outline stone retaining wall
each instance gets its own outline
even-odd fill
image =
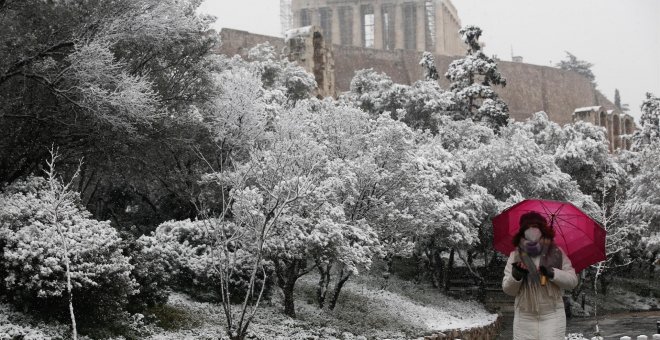
[[[430,335],[424,336],[424,340],[451,340],[455,339],[468,340],[492,340],[497,338],[501,325],[501,315],[499,315],[497,319],[492,324],[467,330],[452,330],[443,332],[434,333]]]

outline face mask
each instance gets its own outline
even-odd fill
[[[524,232],[525,238],[529,241],[534,242],[538,242],[540,239],[542,235],[541,231],[537,228],[533,227],[528,229]]]

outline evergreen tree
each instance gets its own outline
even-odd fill
[[[615,89],[615,98],[614,96],[615,105],[618,109],[625,113],[630,111],[629,106],[629,105],[625,103],[621,103],[621,101],[620,94],[618,89]]]
[[[621,110],[622,109],[621,105],[621,101],[620,94],[618,89],[615,89],[614,102],[614,103],[617,108]]]
[[[425,79],[428,80],[438,80],[439,76],[437,69],[435,65],[435,60],[433,55],[429,52],[424,52],[419,64],[423,67],[424,71]]]
[[[633,135],[633,150],[638,151],[646,148],[650,144],[658,143],[660,140],[660,97],[657,97],[650,93],[647,93],[644,101],[641,106],[642,113],[641,120],[641,130],[637,130]]]
[[[556,64],[556,68],[557,67],[561,69],[575,72],[585,77],[591,81],[593,87],[596,87],[595,76],[592,71],[593,64],[583,60],[578,59],[576,56],[567,51],[566,50],[567,58],[563,60]]]
[[[485,55],[482,50],[478,40],[483,31],[478,26],[467,26],[459,31],[464,41],[468,46],[467,54],[465,58],[453,61],[445,75],[452,83],[450,89],[455,96],[457,113],[455,118],[460,119],[470,118],[476,121],[481,121],[496,129],[507,124],[508,117],[508,105],[499,98],[497,94],[492,90],[491,85],[499,85],[506,86],[506,80],[498,71],[496,62],[492,58]]]

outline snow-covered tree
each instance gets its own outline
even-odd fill
[[[461,120],[454,120],[443,116],[438,127],[438,135],[440,136],[443,147],[456,156],[460,156],[467,151],[476,149],[490,143],[495,137],[493,130],[481,124],[475,123],[471,119]]]
[[[350,90],[342,96],[342,100],[353,104],[364,111],[376,117],[385,112],[389,112],[393,114],[397,114],[397,109],[401,109],[404,94],[408,86],[394,83],[389,76],[384,73],[379,73],[372,69],[363,69],[356,72],[355,76],[351,79]]]
[[[593,64],[583,60],[578,59],[576,56],[565,50],[566,54],[566,58],[555,65],[561,69],[575,72],[585,77],[592,83],[594,87],[596,86],[595,77],[591,69],[593,66]]]
[[[307,254],[295,247],[295,243],[287,242],[300,238],[298,231],[306,226],[296,219],[296,208],[317,189],[321,181],[326,157],[321,146],[313,141],[303,132],[301,122],[286,115],[299,111],[283,111],[272,124],[272,128],[262,142],[250,148],[245,162],[234,164],[232,168],[204,176],[209,179],[221,182],[225,178],[241,178],[244,179],[231,185],[230,211],[239,230],[243,230],[256,245],[252,260],[254,271],[261,269],[266,258],[272,261],[278,278],[277,283],[285,295],[285,313],[294,317],[293,290],[296,280],[306,272]],[[238,326],[247,328],[241,316]]]
[[[631,225],[638,224],[645,225],[649,231],[656,232],[660,231],[660,148],[660,144],[656,143],[643,150],[639,156],[641,166],[638,174],[633,178],[631,187],[628,193],[628,206],[629,212],[628,217]]]
[[[641,130],[637,130],[633,135],[633,145],[632,149],[638,151],[644,149],[647,145],[660,143],[660,98],[650,93],[646,93],[646,97],[641,106],[642,113],[641,120]]]
[[[31,1],[19,3],[11,1],[2,6],[2,24],[6,29],[0,35],[4,45],[13,47],[2,51],[0,85],[11,91],[38,92],[61,101],[62,109],[74,110],[114,129],[133,130],[164,113],[159,102],[190,94],[184,86],[193,86],[199,79],[199,71],[183,74],[182,68],[188,61],[167,62],[169,57],[190,47],[205,49],[212,38],[201,35],[210,23],[209,18],[197,16],[194,12],[200,1],[155,1],[151,0],[129,1],[122,0],[111,4],[97,1],[80,3]],[[11,87],[18,81],[31,83],[31,87]],[[27,21],[23,18],[39,15],[40,20]],[[173,68],[164,72],[160,69],[169,65]],[[177,46],[168,53],[162,53],[171,46]],[[197,39],[191,39],[190,34],[199,34]],[[161,88],[161,81],[168,81]],[[198,77],[190,77],[195,72]],[[191,55],[190,60],[198,59]]]
[[[502,135],[490,144],[474,150],[467,155],[466,172],[468,181],[482,186],[488,189],[488,192],[504,203],[512,197],[531,198],[539,198],[570,201],[589,212],[595,212],[596,206],[591,198],[581,192],[576,182],[567,174],[562,172],[554,161],[554,157],[545,153],[535,142],[532,134],[514,127],[502,130]]]
[[[75,190],[80,192],[82,202],[99,220],[112,219],[121,230],[135,225],[149,229],[166,219],[191,217],[195,212],[189,192],[196,192],[196,179],[201,162],[190,150],[194,144],[206,153],[212,144],[196,118],[201,105],[217,94],[213,73],[221,67],[223,58],[212,53],[218,39],[209,30],[213,18],[197,14],[198,0],[45,1],[4,1],[0,9],[0,68],[0,122],[3,132],[0,136],[0,182],[4,185],[38,171],[49,156],[46,151],[53,143],[65,148],[59,170],[67,177],[74,173],[78,159],[85,158]]]
[[[372,69],[358,71],[352,80],[350,91],[342,96],[341,101],[352,103],[363,110],[371,114],[375,118],[388,111],[392,117],[401,120],[414,128],[437,130],[437,123],[440,117],[447,115],[454,105],[452,93],[442,90],[436,80],[420,80],[409,86],[393,83],[390,77],[383,73],[378,73]]]
[[[245,159],[248,150],[264,138],[268,122],[275,118],[271,115],[276,113],[278,109],[269,110],[271,107],[262,84],[262,80],[247,68],[237,67],[217,74],[215,79],[218,89],[218,95],[213,98],[201,107],[200,118],[209,132],[219,155],[221,166],[227,166],[231,158],[240,159]]]
[[[621,101],[621,97],[618,89],[615,89],[614,102],[615,106],[620,110],[625,113],[630,111],[629,105],[626,103],[622,103]]]
[[[343,285],[350,276],[357,274],[360,268],[369,266],[373,257],[378,251],[378,238],[365,219],[351,214],[344,204],[343,184],[353,176],[352,172],[336,171],[337,162],[356,157],[364,148],[363,133],[367,132],[367,115],[351,107],[337,107],[329,101],[320,102],[313,100],[284,113],[274,127],[271,149],[256,152],[253,156],[262,155],[267,157],[252,158],[253,169],[259,168],[259,178],[274,178],[270,181],[257,180],[261,184],[256,187],[265,192],[272,192],[282,181],[300,183],[298,196],[281,214],[278,221],[273,223],[264,246],[267,258],[274,263],[279,285],[285,295],[285,314],[294,316],[293,291],[297,279],[315,267],[321,271],[326,281],[319,283],[319,304],[324,303],[332,267],[339,271],[328,306],[333,309]],[[259,206],[268,207],[274,203],[272,195],[267,195]]]
[[[454,93],[455,109],[455,118],[460,119],[470,118],[471,120],[484,122],[493,128],[498,128],[507,124],[508,118],[508,107],[491,88],[492,84],[506,86],[506,80],[497,69],[497,65],[494,59],[483,54],[479,41],[482,31],[478,26],[466,26],[459,31],[464,41],[468,46],[466,58],[456,60],[451,63],[445,75],[451,82],[450,90]]]
[[[2,261],[0,265],[4,287],[14,303],[36,310],[40,310],[62,319],[71,315],[75,306],[77,320],[87,326],[100,322],[110,322],[120,317],[125,310],[129,295],[134,294],[138,287],[130,275],[132,267],[127,257],[122,254],[121,241],[117,232],[108,221],[96,221],[80,204],[78,195],[51,173],[47,179],[31,176],[4,188],[0,194],[0,243],[2,247]]]
[[[217,294],[217,300],[223,303],[241,303],[248,294],[254,249],[252,235],[246,235],[232,222],[215,218],[203,220],[168,221],[161,224],[151,236],[142,236],[138,241],[142,246],[141,253],[151,254],[150,258],[164,266],[171,277],[168,283],[175,288],[201,296]],[[268,274],[272,274],[272,266],[266,266],[265,271],[257,273],[255,288],[259,290],[264,287],[263,295],[268,296],[272,286]],[[220,235],[227,235],[228,241],[222,244]],[[230,266],[225,272],[223,266]],[[250,298],[256,299],[257,295]]]
[[[532,134],[535,141],[546,153],[553,156],[557,165],[561,171],[570,175],[580,186],[581,191],[592,196],[595,202],[601,203],[603,196],[607,196],[606,202],[611,204],[615,195],[620,199],[624,199],[627,188],[628,176],[625,169],[621,166],[609,152],[605,129],[589,123],[579,122],[562,126],[550,121],[544,112],[539,112],[534,114],[532,118],[519,126]],[[603,192],[603,185],[607,181],[607,192]]]
[[[452,108],[455,104],[453,94],[442,89],[439,85],[437,81],[421,80],[412,84],[402,95],[404,100],[402,109],[402,113],[406,115],[402,120],[414,128],[425,130],[428,129],[435,133],[440,119],[450,114]]]
[[[434,81],[438,80],[439,76],[435,63],[435,59],[432,53],[428,52],[424,52],[422,58],[419,63],[422,67],[424,71],[424,79]]]
[[[273,46],[268,43],[264,43],[253,47],[248,53],[249,68],[256,72],[261,78],[265,90],[272,91],[279,91],[283,93],[289,104],[294,104],[299,100],[309,98],[317,85],[313,75],[307,72],[305,69],[294,62],[288,60],[286,56],[277,54]]]
[[[406,212],[409,219],[404,225],[410,225],[410,235],[416,240],[416,247],[426,258],[430,267],[434,285],[448,287],[448,273],[453,265],[452,260],[456,254],[461,257],[480,243],[480,228],[486,218],[496,211],[495,199],[483,188],[466,182],[461,159],[453,155],[442,147],[442,141],[439,136],[420,143],[410,163],[411,167],[408,171],[413,178],[408,185],[408,190],[402,190],[400,201],[405,201]],[[441,255],[444,252],[449,252],[449,262],[445,261]]]
[[[649,270],[649,282],[653,282],[656,276],[655,271],[655,265],[660,262],[660,232],[655,232],[646,237],[643,237],[641,241],[642,248],[645,252],[644,256],[647,261]]]

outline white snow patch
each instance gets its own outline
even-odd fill
[[[599,111],[601,108],[601,106],[592,106],[588,107],[583,107],[575,109],[574,113],[589,111]]]
[[[293,29],[287,30],[284,35],[285,37],[285,42],[288,42],[290,39],[298,37],[310,37],[313,31],[313,26],[304,26],[306,27],[301,27]]]
[[[497,315],[486,312],[484,308],[476,303],[471,301],[460,301],[446,298],[443,305],[431,304],[423,304],[406,297],[384,290],[361,289],[353,285],[348,285],[345,290],[355,293],[363,295],[373,302],[374,312],[390,314],[409,323],[431,331],[441,331],[459,329],[464,330],[488,325],[496,321]]]

